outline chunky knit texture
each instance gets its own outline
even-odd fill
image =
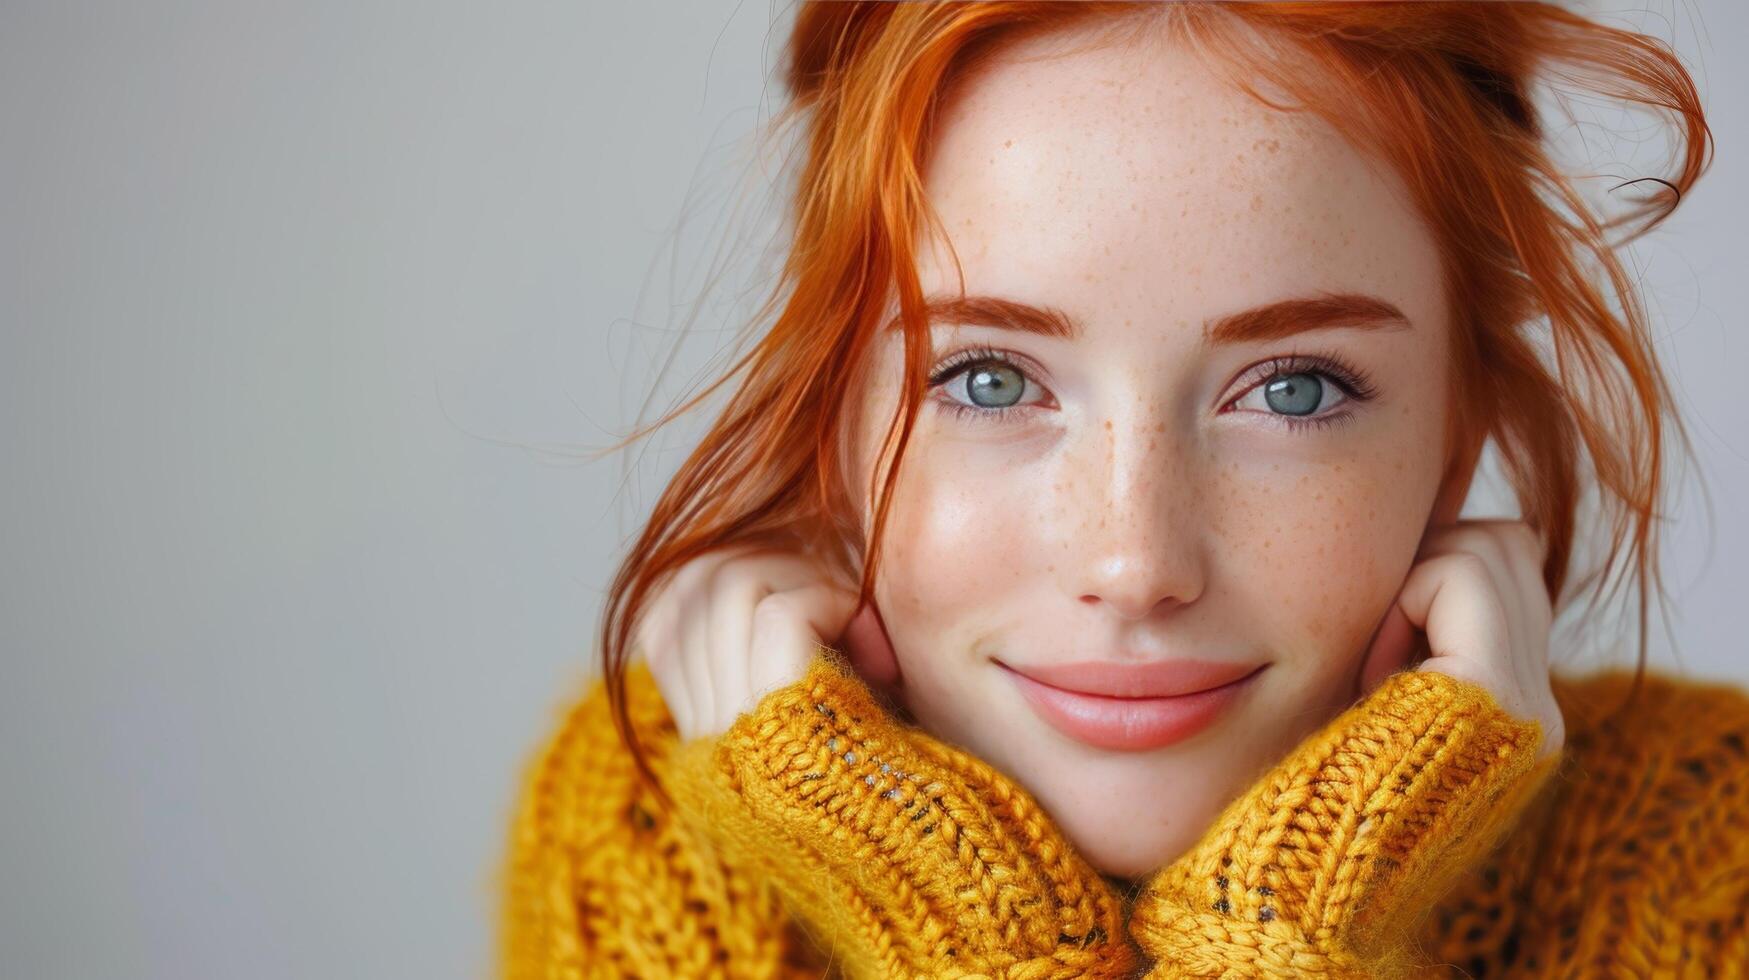
[[[1401,671],[1304,741],[1215,818],[1197,845],[1124,897],[1084,862],[1027,793],[984,762],[893,718],[835,653],[824,650],[804,679],[771,694],[719,737],[681,743],[649,672],[637,664],[629,676],[630,712],[677,807],[668,813],[640,783],[616,735],[598,682],[573,707],[525,775],[502,883],[501,977],[527,978],[1070,977],[1747,977],[1749,966],[1749,694],[1734,686],[1649,674],[1637,703],[1612,717],[1632,678],[1625,670],[1553,680],[1568,732],[1562,755],[1537,761],[1538,724],[1509,717],[1483,688],[1436,672]]]

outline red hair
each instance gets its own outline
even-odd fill
[[[1651,37],[1600,24],[1548,3],[1342,2],[1269,3],[807,2],[798,10],[782,70],[791,99],[773,125],[803,124],[805,141],[786,263],[763,312],[778,311],[770,329],[713,384],[619,444],[645,436],[739,377],[732,399],[666,488],[611,583],[599,634],[603,671],[617,726],[645,779],[656,784],[625,710],[625,673],[640,612],[667,575],[703,553],[748,542],[788,541],[844,568],[871,597],[891,493],[926,385],[930,349],[913,249],[925,222],[938,230],[922,182],[932,120],[947,93],[1016,36],[1081,24],[1099,26],[1098,42],[1163,27],[1191,40],[1242,89],[1273,107],[1314,112],[1355,145],[1394,165],[1440,247],[1451,325],[1453,379],[1474,396],[1454,403],[1447,440],[1454,462],[1493,438],[1524,518],[1550,542],[1543,578],[1558,605],[1567,579],[1587,464],[1609,522],[1607,556],[1594,576],[1593,607],[1611,582],[1632,581],[1640,615],[1636,691],[1645,668],[1647,595],[1662,595],[1656,528],[1670,446],[1689,449],[1634,286],[1615,251],[1662,221],[1711,163],[1712,142],[1692,79],[1671,49]],[[1674,172],[1644,179],[1651,188],[1608,221],[1587,205],[1551,159],[1530,87],[1544,72],[1597,94],[1659,111],[1673,124]],[[882,444],[895,463],[867,489],[876,505],[867,542],[843,465],[851,402],[895,296],[905,347],[905,391]]]

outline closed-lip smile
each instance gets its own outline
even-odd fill
[[[1074,740],[1099,748],[1134,751],[1157,748],[1186,739],[1212,724],[1267,665],[1177,659],[1151,662],[1089,661],[1041,666],[1015,666],[996,661],[1013,679],[1040,718]]]

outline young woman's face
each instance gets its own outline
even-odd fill
[[[1167,46],[1063,54],[1034,42],[1016,48],[947,104],[925,182],[964,271],[965,295],[986,298],[934,318],[937,372],[900,475],[875,595],[902,674],[901,698],[924,727],[986,759],[1027,787],[1096,867],[1127,878],[1156,869],[1187,849],[1231,798],[1350,701],[1363,651],[1409,569],[1439,490],[1444,457],[1447,330],[1436,247],[1394,176],[1368,163],[1324,124],[1272,111],[1219,81],[1188,51]],[[1067,712],[1096,720],[1079,728],[1036,706],[1017,673],[1073,663],[1150,664],[1189,658],[1251,672],[1213,721],[1193,731],[1172,728],[1171,711],[1144,706],[1127,728],[1096,723],[1114,705],[1070,697]],[[901,384],[901,338],[884,337],[859,424],[857,486],[865,486]],[[919,261],[926,294],[946,300],[959,292],[951,258],[936,240]],[[1019,305],[1058,311],[1074,326],[1025,330]],[[1095,670],[1072,670],[1056,683],[1098,688]]]

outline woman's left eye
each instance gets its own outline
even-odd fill
[[[1347,401],[1349,397],[1337,380],[1318,370],[1297,370],[1273,374],[1252,388],[1233,403],[1235,407],[1267,412],[1293,419],[1305,419],[1328,415],[1331,410]]]
[[[1304,429],[1354,421],[1354,411],[1333,411],[1350,402],[1361,402],[1373,397],[1373,389],[1364,376],[1342,367],[1316,360],[1277,359],[1264,366],[1264,378],[1233,402],[1233,406],[1247,406],[1280,418],[1290,429]]]

